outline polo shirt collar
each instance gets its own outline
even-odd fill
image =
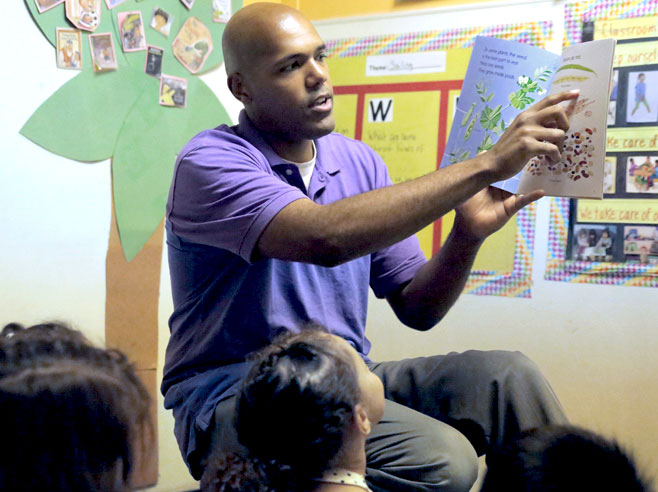
[[[241,110],[239,117],[239,122],[237,132],[239,135],[247,140],[253,145],[264,155],[271,167],[281,164],[288,164],[288,162],[277,154],[269,145],[261,135],[259,131],[253,124],[247,115],[245,110]],[[340,170],[340,164],[334,159],[327,159],[327,149],[323,153],[322,149],[326,143],[326,138],[315,139],[316,151],[316,169],[321,170],[332,175]],[[325,159],[321,158],[325,154]]]

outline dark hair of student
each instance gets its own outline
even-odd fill
[[[27,328],[12,322],[0,332],[0,421],[2,441],[0,448],[0,490],[18,492],[39,490],[76,492],[117,491],[126,489],[135,458],[134,450],[144,450],[146,440],[153,432],[149,411],[149,396],[136,374],[133,366],[122,352],[93,347],[82,334],[61,323],[48,323]]]
[[[637,469],[630,454],[624,451],[616,441],[605,438],[593,432],[574,426],[548,426],[526,432],[517,440],[500,448],[487,456],[488,469],[480,492],[581,492],[585,490],[591,490],[599,492],[649,492],[653,490],[652,485]]]
[[[342,446],[345,428],[352,420],[354,407],[359,402],[360,394],[356,370],[349,354],[329,335],[317,329],[307,329],[298,334],[286,334],[279,337],[266,349],[257,356],[253,367],[244,382],[237,401],[235,423],[239,440],[248,450],[248,460],[234,455],[221,455],[210,460],[201,482],[202,490],[210,492],[226,492],[307,491],[314,488],[313,480],[329,469]]]

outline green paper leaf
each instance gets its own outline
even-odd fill
[[[56,27],[72,27],[66,20],[64,3],[56,6],[42,13],[39,13],[34,0],[25,0],[26,7],[27,7],[35,22],[44,35],[54,47],[56,44]]]
[[[127,69],[103,73],[83,72],[67,82],[42,104],[21,129],[20,133],[37,144],[54,153],[74,160],[91,162],[105,160],[112,156],[120,129],[126,116],[139,94],[137,78],[144,75]]]
[[[129,262],[138,253],[163,218],[176,156],[188,140],[201,131],[230,121],[225,110],[213,92],[197,77],[188,77],[187,108],[164,107],[158,104],[158,81],[154,79],[139,98],[129,114],[119,135],[112,164],[115,208],[120,237],[125,257]]]

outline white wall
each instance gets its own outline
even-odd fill
[[[373,356],[379,360],[475,348],[520,349],[536,361],[549,377],[573,420],[616,435],[636,448],[641,459],[658,468],[658,421],[654,405],[658,402],[658,337],[653,328],[658,315],[654,289],[575,285],[543,281],[547,220],[546,202],[540,205],[535,256],[533,298],[529,300],[468,296],[463,296],[441,325],[428,333],[415,333],[400,326],[384,302],[372,302],[368,329],[374,344]],[[0,34],[5,50],[3,75],[0,79],[0,148],[3,152],[0,173],[0,325],[13,320],[28,324],[51,318],[68,320],[98,343],[103,341],[105,300],[105,258],[109,234],[111,187],[109,162],[83,164],[51,155],[17,133],[35,109],[73,74],[55,67],[54,51],[32,21],[22,1],[6,2],[4,13],[12,21]],[[438,29],[448,26],[477,25],[559,17],[560,9],[544,1],[525,8],[518,6],[502,15],[502,9],[452,9],[435,16],[411,14],[405,19],[377,25],[360,20],[348,29],[326,22],[317,24],[325,39],[380,33],[383,25],[387,32]],[[195,486],[182,462],[173,437],[173,418],[161,408],[159,417],[160,445],[160,483],[154,490],[167,491],[181,490]],[[160,309],[160,355],[164,353],[168,332],[166,321],[172,309],[165,255],[163,263]],[[221,70],[204,77],[235,117],[237,106],[225,93]]]

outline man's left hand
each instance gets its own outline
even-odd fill
[[[456,209],[455,228],[462,234],[469,236],[473,239],[481,241],[504,226],[511,217],[522,208],[532,202],[544,196],[543,190],[537,190],[524,195],[516,195],[494,187],[488,186],[470,198]]]

